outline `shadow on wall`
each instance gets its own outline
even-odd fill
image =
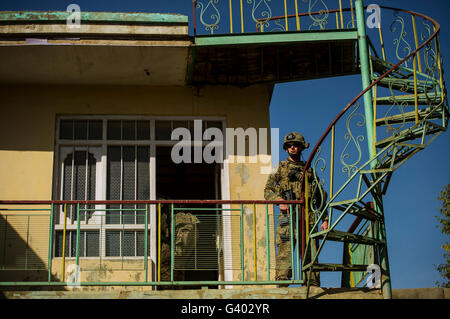
[[[35,232],[27,232],[30,230],[26,224],[16,222],[18,216],[4,216],[0,215],[0,282],[47,282],[49,278],[48,267],[48,260],[44,261],[42,255],[48,256],[48,237],[40,236]],[[0,286],[0,290],[9,290],[13,286],[15,290],[43,290],[44,286],[24,286],[10,285],[12,286]],[[63,287],[54,286],[51,290],[67,290]],[[50,281],[60,281],[53,274]],[[46,242],[45,249],[40,249],[45,245],[35,245],[35,243],[43,243]],[[48,226],[46,231],[48,232]]]

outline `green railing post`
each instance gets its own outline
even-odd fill
[[[145,277],[145,282],[148,282],[148,204],[146,204],[145,207],[145,232],[144,236],[145,240],[144,248],[145,250],[144,255],[145,261],[144,259]]]
[[[79,269],[79,253],[80,235],[80,205],[81,204],[77,203],[77,230],[76,249],[76,261],[75,278],[75,282],[78,283]]]
[[[360,65],[362,80],[362,86],[365,90],[370,84],[370,67],[368,46],[366,33],[365,26],[365,21],[364,10],[362,0],[355,0],[355,6],[357,21],[358,43],[359,56],[360,60]],[[364,109],[366,122],[366,126],[367,140],[370,157],[374,155],[373,148],[373,115],[372,92],[373,91],[369,90],[363,95],[364,101]],[[376,165],[374,160],[371,164],[372,168]]]
[[[269,229],[269,225],[268,208],[268,204],[265,205],[266,209],[265,208],[266,216],[266,241],[267,259],[267,280],[270,280],[270,246]]]
[[[254,280],[257,281],[257,252],[256,233],[256,204],[253,204],[253,209],[252,213],[253,221],[252,225],[253,237],[253,252],[254,270]]]
[[[121,266],[122,271],[124,268],[124,245],[125,241],[124,226],[125,225],[124,223],[125,217],[124,219],[124,214],[123,210],[121,211],[122,219],[121,217],[122,221],[122,228],[120,236],[120,248]]]
[[[3,250],[2,260],[5,261],[6,259],[6,242],[8,227],[8,215],[6,215],[4,216],[5,220],[5,226],[3,236],[3,243],[4,243],[2,248]],[[51,244],[48,244],[50,245],[49,250],[49,254],[51,257],[50,253],[51,249]],[[50,234],[49,239],[51,236]],[[50,223],[51,225],[51,220]],[[4,267],[3,265],[2,268]],[[51,241],[49,242],[51,243]]]
[[[26,242],[25,259],[25,269],[28,269],[28,260],[29,242],[29,238],[30,234],[29,233],[30,219],[30,215],[27,215],[27,225]]]
[[[355,0],[355,8],[357,20],[358,40],[359,55],[363,89],[366,89],[370,84],[370,72],[369,55],[365,25],[364,9],[362,0]],[[364,95],[364,106],[366,122],[367,141],[369,153],[369,158],[375,155],[374,148],[375,146],[373,142],[374,133],[373,116],[373,107],[371,90],[368,90]],[[383,254],[380,266],[383,270],[384,277],[382,281],[382,287],[384,298],[391,299],[392,295],[387,249],[387,244],[383,249]],[[386,239],[385,227],[380,227],[380,237]],[[375,204],[375,209],[378,213],[382,213],[382,208]],[[370,162],[371,169],[375,167],[377,163],[376,160]],[[379,198],[381,204],[381,194]]]
[[[296,259],[297,271],[297,275],[296,279],[299,280],[300,278],[300,270],[301,266],[300,264],[299,245],[300,241],[299,240],[299,226],[298,205],[296,205],[296,253],[297,257]]]
[[[240,244],[241,270],[241,280],[244,281],[244,247],[243,228],[243,204],[241,204],[240,217],[240,240],[241,246]]]
[[[293,228],[293,219],[292,204],[289,204],[289,210],[290,228],[290,247],[291,263],[291,267],[292,275],[293,279],[295,279],[294,270],[295,269],[294,266],[294,242],[293,235],[294,237]]]
[[[53,224],[54,208],[54,204],[51,204],[50,214],[49,229],[49,236],[48,263],[48,282],[51,282],[52,272],[52,257],[53,237]]]

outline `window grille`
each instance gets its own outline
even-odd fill
[[[151,120],[121,120],[61,119],[59,123],[59,137],[58,141],[60,152],[60,185],[59,198],[65,200],[93,200],[102,198],[108,200],[150,200],[150,144],[142,145],[142,141],[149,141],[151,135],[150,128]],[[106,256],[115,257],[123,257],[144,256],[144,232],[145,214],[142,206],[130,205],[110,205],[106,206],[94,205],[80,205],[80,233],[79,256],[84,257]],[[73,258],[76,254],[76,236],[77,214],[75,205],[67,205],[67,216],[68,226],[66,233],[65,256]],[[63,208],[61,206],[57,226],[55,241],[55,257],[62,257],[63,225],[64,221]],[[103,196],[96,193],[98,181],[104,181],[105,191]],[[103,172],[98,165],[106,165],[106,176],[102,176]],[[102,212],[102,207],[112,209],[112,211]],[[97,218],[93,218],[97,211],[102,213]],[[123,141],[122,145],[116,145],[117,141]],[[106,157],[106,161],[102,163],[101,157]],[[96,212],[88,211],[95,208]],[[102,153],[96,156],[95,152]]]
[[[56,139],[59,161],[57,198],[64,200],[150,200],[151,178],[150,161],[152,144],[171,141],[171,133],[173,129],[180,127],[188,128],[194,139],[194,120],[152,119],[110,116],[91,116],[87,117],[79,116],[72,118],[63,117],[58,120]],[[80,205],[80,228],[79,257],[131,257],[144,256],[144,244],[145,214],[143,205]],[[73,258],[76,254],[76,241],[77,213],[75,205],[67,205],[65,256]],[[55,228],[55,257],[62,257],[64,217],[62,204],[60,205]],[[211,127],[223,129],[222,120],[202,120],[202,131]],[[148,243],[149,252],[152,246]],[[105,212],[104,208],[111,209]]]

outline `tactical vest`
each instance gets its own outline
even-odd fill
[[[277,174],[277,182],[279,186],[279,196],[284,198],[284,192],[291,189],[296,199],[300,199],[303,179],[302,174],[305,164],[306,163],[302,161],[298,162],[294,162],[289,160],[286,160],[279,163]],[[310,190],[309,194],[311,197],[312,172],[309,168],[307,172]]]

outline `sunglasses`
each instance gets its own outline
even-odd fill
[[[286,148],[291,148],[293,146],[299,148],[300,148],[300,143],[287,143],[286,146]]]

